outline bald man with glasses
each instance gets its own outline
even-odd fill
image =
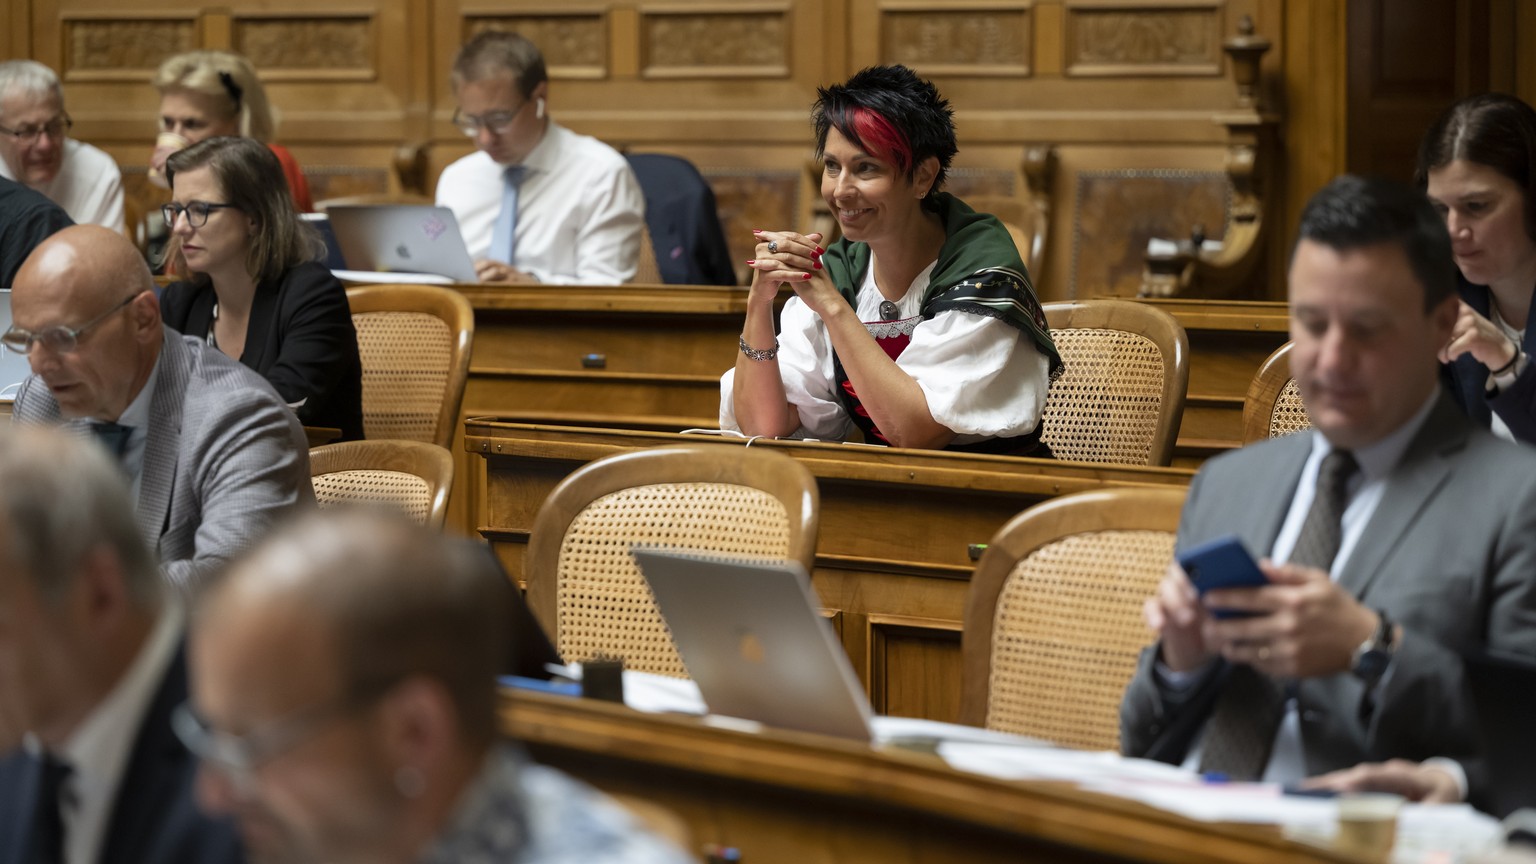
[[[227,561],[256,543],[272,523],[294,509],[312,503],[306,436],[295,415],[261,376],[199,341],[163,327],[150,273],[136,249],[120,234],[95,226],[75,226],[56,233],[37,248],[15,276],[11,300],[13,325],[0,339],[4,349],[27,356],[32,372],[17,396],[13,414],[17,423],[60,424],[96,438],[119,462],[132,487],[141,534],[157,555],[168,581],[191,594]]]
[[[461,47],[450,76],[457,106],[454,122],[479,151],[448,165],[438,181],[436,203],[453,210],[481,282],[530,282],[615,285],[631,280],[637,271],[646,205],[639,183],[624,157],[599,140],[570,131],[549,118],[549,87],[543,55],[529,40],[512,32],[484,31]]]

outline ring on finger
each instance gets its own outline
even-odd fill
[[[778,245],[776,240],[770,240],[767,245],[770,253],[778,253]]]

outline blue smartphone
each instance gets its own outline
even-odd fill
[[[1256,587],[1267,584],[1267,578],[1259,568],[1255,560],[1236,535],[1225,535],[1178,554],[1178,561],[1201,597],[1210,589]],[[1237,617],[1250,617],[1259,613],[1214,609],[1210,612],[1215,619],[1227,619]]]

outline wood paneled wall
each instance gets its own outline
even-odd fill
[[[1056,168],[1045,180],[1052,205],[1046,263],[1037,280],[1044,299],[1134,293],[1149,236],[1185,236],[1197,221],[1219,238],[1231,193],[1223,171],[1228,133],[1217,118],[1240,107],[1222,46],[1246,15],[1274,46],[1264,59],[1262,92],[1279,125],[1261,169],[1272,259],[1255,278],[1253,296],[1276,295],[1291,223],[1308,193],[1346,166],[1348,125],[1344,6],[1332,0],[849,0],[320,0],[0,0],[0,54],[33,57],[63,72],[76,134],[118,157],[131,190],[141,190],[158,99],[146,82],[162,58],[193,47],[232,47],[255,59],[282,114],[280,135],[309,173],[317,197],[392,190],[391,159],[400,143],[424,144],[432,177],[471,146],[448,122],[455,108],[447,79],[451,56],[465,37],[484,27],[515,27],[542,45],[553,75],[549,110],[560,122],[624,148],[673,152],[694,160],[714,184],[731,241],[745,259],[753,227],[805,227],[816,203],[807,112],[817,87],[873,63],[904,62],[933,78],[956,107],[961,143],[951,186],[959,195],[1023,195],[1024,149],[1036,143],[1053,147]],[[1536,96],[1536,30],[1533,11],[1515,0],[1483,0],[1488,6],[1490,80]]]

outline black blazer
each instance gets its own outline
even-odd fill
[[[197,761],[173,733],[170,720],[173,709],[188,698],[187,675],[184,647],[178,649],[153,697],[133,743],[102,843],[99,860],[104,864],[234,864],[244,861],[237,834],[230,823],[205,816],[195,806],[194,789]],[[22,750],[0,760],[0,864],[24,864],[30,841],[35,792],[40,778],[40,761]]]
[[[646,203],[646,223],[650,232],[658,268],[664,282],[670,284],[735,285],[737,280],[719,218],[714,194],[708,183],[691,163],[679,157],[663,154],[625,154],[640,184]]]
[[[1485,384],[1490,370],[1468,353],[1442,367],[1442,378],[1450,395],[1469,417],[1484,428],[1490,427],[1492,413],[1497,412],[1519,442],[1536,444],[1536,362],[1530,362],[1524,373],[1518,377],[1512,386],[1490,397],[1486,393]],[[1458,293],[1462,300],[1484,317],[1490,317],[1490,290],[1485,286],[1473,285],[1458,275]],[[1536,359],[1536,327],[1527,326],[1521,347],[1526,355]],[[1533,296],[1533,311],[1536,311],[1536,296]]]
[[[265,377],[287,403],[307,399],[297,414],[304,425],[341,428],[341,440],[363,439],[361,369],[356,335],[344,287],[324,266],[310,261],[288,270],[280,279],[259,284],[254,299],[241,363]],[[160,299],[164,323],[184,334],[205,339],[212,325],[212,311],[217,297],[210,283],[197,281],[173,283],[165,288]]]

